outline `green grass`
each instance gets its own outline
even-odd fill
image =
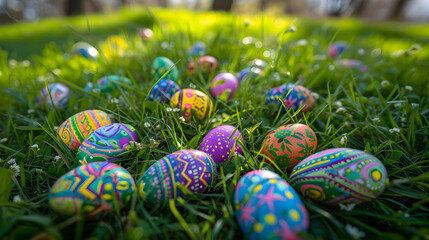
[[[204,13],[155,9],[124,9],[118,14],[44,20],[37,23],[25,23],[0,27],[0,83],[2,88],[0,126],[0,162],[0,239],[25,239],[33,236],[72,239],[90,238],[113,239],[167,238],[178,239],[235,239],[244,237],[235,220],[233,197],[236,182],[248,171],[261,168],[274,170],[288,180],[286,175],[261,162],[259,154],[263,139],[269,131],[284,124],[297,122],[308,123],[318,136],[318,151],[336,147],[346,147],[363,150],[374,155],[383,162],[387,169],[390,181],[389,186],[376,200],[358,205],[351,211],[319,205],[307,198],[302,198],[310,214],[310,229],[305,239],[350,239],[346,225],[357,227],[370,239],[429,239],[429,98],[429,30],[428,26],[391,23],[367,23],[351,19],[322,21],[299,19],[295,22],[296,30],[287,32],[293,19],[279,16],[241,16],[219,13]],[[244,153],[229,163],[219,164],[215,187],[208,194],[191,196],[192,202],[179,200],[164,209],[155,210],[136,196],[129,208],[108,216],[101,221],[85,221],[78,216],[66,218],[54,213],[48,205],[48,191],[57,178],[79,165],[72,151],[68,151],[55,141],[55,128],[71,115],[87,109],[101,109],[112,115],[115,121],[132,124],[138,130],[140,142],[150,145],[150,137],[160,142],[158,146],[134,151],[125,159],[118,162],[136,178],[156,160],[179,149],[196,149],[207,132],[218,125],[229,124],[238,127],[244,138]],[[208,44],[208,54],[219,59],[220,71],[239,72],[251,59],[260,58],[276,63],[266,71],[264,77],[242,86],[230,102],[215,101],[215,111],[210,120],[180,124],[179,113],[167,112],[162,105],[144,101],[156,79],[150,79],[150,65],[156,56],[166,56],[176,62],[182,76],[178,83],[182,88],[191,87],[208,92],[212,76],[186,76],[186,50],[198,39]],[[268,90],[285,82],[298,82],[320,95],[312,111],[298,114],[276,114],[272,106],[263,105]],[[119,34],[126,38],[130,48],[125,58],[103,59],[95,62],[69,55],[71,45],[78,40],[89,41],[101,50],[104,39],[111,34]],[[39,90],[49,82],[60,82],[68,85],[73,93],[67,108],[50,111],[35,107],[35,98]],[[345,40],[352,44],[343,57],[360,59],[369,66],[368,72],[363,74],[348,70],[333,69],[334,62],[325,56],[329,44],[336,40]],[[90,94],[83,89],[86,83],[109,74],[119,74],[129,77],[138,87],[108,95]],[[142,27],[153,27],[155,36],[151,41],[142,42],[135,32]],[[21,170],[18,176],[10,180],[10,165],[6,162],[14,157]],[[242,39],[250,35],[254,40],[252,44],[242,45]],[[259,40],[262,44],[261,49],[254,46]],[[38,144],[40,150],[32,149],[32,144]],[[399,127],[400,133],[388,131]],[[412,92],[406,89],[406,85],[413,86]],[[54,159],[58,154],[62,157],[59,162]],[[23,201],[12,201],[18,195]],[[144,126],[147,121],[152,125],[148,128]],[[345,111],[337,111],[341,104]],[[348,140],[340,142],[344,134]],[[390,83],[382,85],[382,80]]]

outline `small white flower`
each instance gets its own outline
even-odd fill
[[[27,113],[30,114],[34,113],[36,111],[33,109],[28,109]]]
[[[340,144],[343,145],[347,144],[347,140],[348,140],[346,135],[343,135],[340,140]]]
[[[0,143],[2,143],[8,141],[8,138],[2,138],[4,139],[0,139]]]
[[[60,128],[58,126],[54,126],[53,128],[54,130],[58,130]]]
[[[398,134],[402,131],[398,128],[391,128],[393,129],[389,129],[389,132],[393,134],[393,133]]]
[[[25,60],[21,62],[21,65],[24,67],[29,67],[31,63],[30,62],[29,60]]]
[[[371,56],[374,57],[378,57],[382,52],[380,48],[378,48],[374,49],[371,53]]]
[[[41,82],[45,82],[46,78],[45,76],[38,76],[37,79],[37,81]]]
[[[20,195],[16,195],[14,196],[13,197],[13,202],[19,203],[17,202],[22,202],[21,196]]]
[[[335,70],[335,66],[333,65],[329,65],[329,69],[330,71],[334,71]]]
[[[403,103],[395,103],[394,106],[396,108],[401,108],[402,104]]]
[[[16,159],[14,158],[10,158],[12,159],[8,160],[8,162],[7,162],[9,165],[16,164]]]
[[[257,41],[255,44],[256,49],[257,48],[261,48],[263,45],[261,41]]]
[[[144,125],[147,129],[148,128],[152,125],[148,122],[145,122]]]
[[[192,83],[191,82],[189,86],[192,88],[196,88],[196,85]]]
[[[348,224],[346,224],[346,230],[348,233],[350,235],[357,239],[359,239],[365,237],[365,232],[360,231],[357,227],[353,227],[352,225]]]
[[[178,118],[180,119],[178,120],[182,120],[180,121],[185,122],[185,118],[182,116]]]
[[[38,168],[37,168],[34,170],[38,173],[42,173],[44,171],[42,169]]]
[[[119,99],[115,98],[114,98],[109,101],[116,104],[120,103],[119,102]]]
[[[385,80],[384,79],[381,83],[382,88],[383,87],[387,87],[391,85],[391,83],[389,81]]]
[[[8,62],[9,66],[12,67],[16,66],[17,65],[17,61],[14,59],[10,59]]]
[[[344,204],[340,203],[339,205],[341,210],[350,211],[352,211],[356,205],[355,203]]]
[[[359,50],[358,48],[358,53],[359,55],[363,55],[367,52],[363,49],[361,48]]]
[[[179,108],[175,108],[174,107],[173,112],[179,112],[181,110]]]
[[[336,101],[332,104],[336,107],[338,107],[338,108],[343,106],[342,102],[340,101]]]
[[[158,123],[156,126],[156,129],[160,129],[160,125]]]
[[[61,74],[61,70],[57,68],[51,71],[56,75],[60,75]]]
[[[38,144],[34,144],[29,148],[38,149],[39,149],[39,148]]]
[[[404,213],[404,217],[406,218],[410,217],[409,213]]]
[[[270,51],[266,50],[263,52],[263,56],[267,58],[269,58],[271,54]]]
[[[56,162],[60,162],[61,161],[61,157],[58,155],[54,157],[54,158]]]
[[[345,109],[346,108],[341,107],[337,109],[336,112],[338,114],[342,114],[348,111]]]
[[[19,175],[20,171],[20,166],[15,163],[9,167],[11,168],[9,169],[13,169],[15,173],[14,174],[15,177]]]
[[[171,112],[172,110],[172,108],[168,107],[166,109],[167,112]]]
[[[405,90],[406,90],[410,92],[414,91],[413,90],[413,87],[408,85],[405,86]]]
[[[372,121],[375,123],[379,123],[381,121],[380,118],[376,117],[377,118],[373,118]]]

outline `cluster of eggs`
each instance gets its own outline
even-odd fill
[[[339,59],[336,61],[336,65],[337,65],[339,69],[351,69],[356,70],[362,73],[367,71],[367,65],[365,65],[362,61],[354,59]],[[343,41],[336,41],[330,45],[328,50],[328,54],[332,59],[341,57],[344,52],[349,44],[347,42]]]

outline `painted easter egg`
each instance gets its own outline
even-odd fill
[[[59,83],[48,84],[48,88],[44,87],[39,93],[40,96],[36,96],[36,101],[41,104],[44,100],[48,106],[62,107],[66,105],[69,101],[70,95],[70,91],[69,89],[66,85]],[[49,96],[48,89],[49,88],[50,95]],[[51,102],[51,98],[52,96],[52,100]]]
[[[242,82],[247,80],[248,79],[251,81],[259,76],[263,75],[263,71],[261,69],[254,67],[249,67],[251,68],[246,68],[242,70],[238,73],[238,78],[239,82]]]
[[[80,146],[76,156],[81,164],[85,164],[89,162],[106,161],[113,161],[120,157],[129,150],[129,142],[131,141],[138,142],[137,134],[135,128],[130,125],[126,124],[118,123],[113,123],[108,125],[101,127],[97,129],[93,132],[84,140]]]
[[[336,63],[337,67],[342,70],[346,69],[350,69],[360,71],[361,73],[366,72],[368,67],[362,62],[358,60],[354,59],[343,59],[336,61]]]
[[[200,146],[199,150],[204,152],[211,156],[215,162],[226,162],[228,159],[231,152],[235,152],[241,154],[242,154],[242,150],[239,144],[235,139],[240,139],[241,142],[244,143],[242,136],[239,130],[234,127],[230,125],[224,125],[216,127],[212,130],[204,137]]]
[[[273,103],[277,105],[281,109],[282,113],[285,113],[287,108],[288,109],[292,108],[295,111],[302,107],[304,112],[309,111],[312,107],[315,101],[312,95],[311,96],[311,91],[304,87],[299,85],[289,84],[284,84],[282,85],[271,89],[266,98],[265,104]],[[283,99],[281,102],[278,98]],[[285,104],[283,106],[282,101]]]
[[[96,88],[97,88],[101,91],[99,92],[108,93],[112,93],[121,86],[121,87],[124,91],[128,88],[126,86],[132,87],[133,85],[132,81],[129,78],[121,76],[115,75],[110,75],[100,78],[97,82]]]
[[[130,202],[136,189],[135,183],[130,173],[120,166],[109,162],[94,162],[79,166],[59,178],[52,187],[49,193],[49,204],[53,210],[63,215],[75,215],[82,211],[88,216],[100,216],[105,213],[115,211],[117,205],[121,210]]]
[[[124,56],[127,49],[128,49],[128,45],[126,41],[123,37],[116,35],[112,35],[107,38],[103,46],[103,55],[107,58],[109,59],[114,56]]]
[[[381,194],[385,187],[388,175],[385,168],[381,161],[369,154],[359,150],[343,148],[336,148],[322,151],[312,155],[305,159],[295,166],[290,176],[290,182],[294,188],[302,192],[302,194],[307,196],[315,201],[325,204],[332,205],[337,205],[341,203],[359,203],[374,199]]]
[[[151,39],[153,37],[153,33],[151,29],[147,28],[143,28],[145,29],[141,29],[139,32],[139,35],[142,39],[147,40]]]
[[[78,42],[73,45],[72,50],[73,54],[80,55],[88,59],[94,60],[98,58],[99,54],[96,48],[95,48],[90,44],[86,42]]]
[[[191,110],[195,110],[197,114],[197,119],[201,120],[207,118],[211,112],[213,108],[213,104],[209,97],[204,93],[198,90],[192,89],[184,89],[175,93],[172,98],[170,104],[173,107],[177,107],[183,111],[183,117],[188,121],[192,119]]]
[[[342,54],[347,46],[348,44],[347,42],[343,41],[337,41],[333,43],[329,46],[328,53],[328,55],[332,58],[334,58]]]
[[[105,112],[98,110],[87,110],[78,113],[69,118],[61,124],[58,130],[58,139],[63,142],[71,149],[76,149],[79,147],[86,137],[88,137],[92,132],[101,127],[107,125],[111,123],[111,119]]]
[[[309,224],[309,218],[308,213],[304,205],[295,191],[288,183],[275,173],[265,170],[254,170],[243,176],[239,181],[235,189],[234,200],[237,212],[236,217],[238,223],[246,239],[265,239],[270,240],[293,239],[299,239],[297,233],[307,231]]]
[[[265,137],[261,153],[267,156],[282,170],[287,169],[288,172],[291,172],[294,166],[301,161],[315,152],[317,147],[317,139],[316,135],[312,129],[306,125],[302,124],[288,124],[288,125],[280,127],[270,133]],[[267,162],[271,163],[268,159]]]
[[[221,73],[214,77],[211,83],[211,86],[210,91],[212,95],[212,96],[216,98],[221,96],[225,92],[227,92],[228,99],[229,101],[237,90],[239,85],[239,83],[237,79],[233,74],[229,73]]]
[[[164,77],[164,79],[169,79],[173,81],[177,81],[179,76],[179,73],[176,66],[174,66],[174,62],[169,59],[165,57],[158,57],[154,59],[151,69],[151,76],[156,80],[160,79],[171,67],[173,67]]]
[[[179,197],[184,198],[184,194],[180,188],[176,185],[180,184],[192,192],[197,193],[203,193],[208,191],[214,182],[216,171],[216,166],[212,158],[202,151],[194,150],[181,150],[166,156],[156,162],[148,169],[145,172],[138,181],[137,187],[140,196],[152,205],[162,207],[167,205],[170,198],[175,200]]]
[[[205,74],[209,74],[213,72],[218,69],[219,65],[217,59],[211,56],[203,56],[198,59],[198,67],[204,75]],[[191,75],[195,74],[196,69],[195,68],[195,63],[194,61],[190,61],[188,65],[188,70]]]
[[[267,62],[260,59],[255,59],[251,61],[247,64],[248,69],[249,68],[255,67],[260,69],[263,70],[268,67],[268,63]]]
[[[200,41],[199,41],[197,42],[196,42],[188,49],[187,54],[190,56],[203,56],[205,54],[206,50],[206,44],[204,42]]]
[[[169,103],[173,95],[177,92],[181,90],[181,89],[177,83],[171,80],[167,79],[162,79],[153,87],[149,94],[148,100],[151,101],[156,101],[160,102]]]

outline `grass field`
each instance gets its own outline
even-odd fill
[[[307,124],[316,132],[319,144],[316,151],[338,147],[347,147],[366,151],[381,160],[387,169],[390,181],[384,192],[375,200],[358,205],[352,210],[323,206],[307,198],[301,197],[310,214],[310,230],[301,237],[308,239],[344,239],[363,238],[376,239],[429,239],[429,56],[429,26],[398,23],[369,23],[351,19],[339,20],[316,20],[266,15],[247,16],[222,13],[206,13],[171,10],[125,9],[115,14],[43,20],[37,23],[22,23],[0,27],[0,82],[2,90],[0,98],[0,238],[5,239],[127,239],[240,239],[244,237],[235,220],[233,197],[235,186],[240,177],[254,169],[267,169],[275,171],[288,181],[288,176],[261,161],[260,150],[263,139],[272,130],[282,125],[299,122]],[[57,178],[80,164],[75,157],[75,153],[65,148],[55,139],[56,128],[66,119],[76,113],[88,109],[99,109],[110,113],[116,122],[129,123],[137,129],[140,142],[149,145],[151,137],[160,142],[158,146],[136,150],[118,163],[125,168],[137,179],[153,161],[180,149],[197,149],[205,134],[215,127],[224,124],[235,125],[243,134],[245,147],[243,155],[228,163],[218,165],[215,187],[208,194],[192,196],[192,201],[178,201],[175,208],[153,209],[136,195],[129,208],[105,217],[102,221],[86,221],[80,216],[66,218],[54,213],[48,204],[48,191]],[[157,79],[150,79],[150,67],[154,58],[164,55],[176,62],[182,77],[177,81],[182,88],[190,87],[208,92],[211,80],[216,73],[207,78],[202,75],[190,76],[186,74],[186,50],[198,39],[207,43],[207,54],[219,59],[220,71],[236,73],[255,57],[271,62],[263,77],[241,85],[231,101],[216,100],[214,113],[209,120],[180,123],[180,113],[166,111],[166,105],[144,101]],[[266,95],[271,88],[288,82],[298,83],[317,93],[318,98],[311,112],[278,114],[273,107],[264,105]],[[77,41],[88,41],[101,50],[105,39],[113,33],[125,37],[129,47],[124,57],[103,58],[93,61],[69,54],[72,44]],[[68,85],[72,92],[70,101],[66,108],[49,110],[36,107],[35,98],[41,88],[52,81]],[[109,95],[87,92],[84,88],[88,81],[96,82],[101,76],[115,74],[128,76],[137,87]],[[327,47],[335,40],[345,40],[351,44],[342,57],[359,59],[369,66],[366,73],[338,69],[327,55]],[[153,40],[142,41],[136,32],[144,26],[154,29]],[[19,172],[10,163],[14,158]],[[165,126],[157,129],[158,124]]]

